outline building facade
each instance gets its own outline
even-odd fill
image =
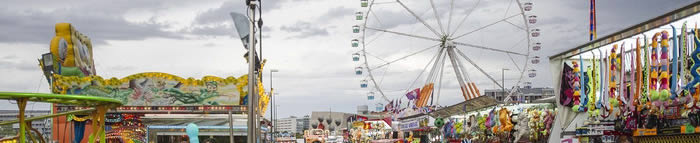
[[[52,134],[51,118],[47,118],[49,119],[37,120],[31,122],[31,126],[39,131],[45,139],[50,140]],[[10,125],[4,126],[0,126],[0,138],[11,136],[16,136],[19,131],[19,125],[18,123]],[[0,110],[0,122],[7,121],[18,120],[18,116],[19,114],[18,110]],[[32,117],[46,115],[50,114],[50,110],[28,110],[24,112],[26,117]]]
[[[310,116],[308,115],[303,116],[305,117],[299,118],[297,120],[297,129],[296,133],[302,133],[302,135],[304,131],[309,129]]]
[[[276,127],[274,127],[276,132],[282,133],[284,134],[285,132],[291,135],[292,134],[297,133],[298,128],[297,127],[298,123],[297,120],[300,119],[295,116],[289,116],[291,117],[278,119],[275,122]]]
[[[523,87],[517,87],[517,94],[513,96],[509,97],[512,99],[509,101],[519,101],[525,103],[529,103],[535,100],[544,98],[554,96],[554,89],[549,87],[538,87],[534,88],[530,86],[527,86]],[[505,96],[509,95],[508,94],[509,89],[506,89],[506,90],[505,94],[502,89],[486,89],[483,96],[490,96],[500,101],[504,101]]]

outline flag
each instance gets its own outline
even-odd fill
[[[385,107],[384,111],[387,111],[391,112],[394,105],[393,106],[394,102],[395,101],[390,101],[389,104],[385,105]]]
[[[397,105],[398,105],[397,108],[398,111],[401,107],[402,101],[400,98],[399,101]]]
[[[418,97],[420,93],[420,88],[417,88],[413,90],[408,92],[406,95],[407,99],[409,100],[413,100],[417,98],[418,98]]]
[[[400,106],[400,103],[398,101],[400,100],[395,100],[396,102],[394,103],[396,103],[393,108],[393,111],[392,112],[396,113],[398,110]]]

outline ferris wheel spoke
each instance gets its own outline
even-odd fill
[[[374,28],[370,27],[366,27],[366,29],[368,29],[372,30],[385,32],[399,35],[411,37],[416,38],[435,41],[440,41],[440,39],[433,38],[422,36],[421,36],[410,34],[399,32],[393,31],[382,29]]]
[[[394,60],[386,62],[387,63],[374,67],[374,69],[375,69],[383,67],[393,63],[415,55],[429,50],[430,49],[434,48],[439,46],[439,44],[437,45],[431,46],[427,48],[421,50],[410,54]]]
[[[434,28],[427,24],[428,23],[421,18],[414,12],[411,10],[404,4],[399,0],[395,1],[397,2],[407,11],[423,24],[425,26],[437,36],[440,36],[440,32],[439,34]]]
[[[499,87],[502,88],[504,87],[496,81],[493,77],[486,72],[479,66],[463,53],[460,49],[456,48],[455,48],[458,54],[468,61],[468,62],[483,74],[488,78],[495,84]]]
[[[522,14],[523,13],[517,13],[519,14],[512,15],[508,17],[502,19],[486,25],[486,26],[481,27],[474,30],[468,32],[464,34],[455,37],[452,39],[457,39],[462,37],[473,33],[489,27],[496,24],[501,22],[506,21],[511,18]]]
[[[467,15],[464,16],[461,21],[457,26],[455,29],[455,31],[451,32],[450,35],[455,34],[457,31],[467,19],[473,12],[480,3],[481,0],[478,0],[477,2],[472,8]]]
[[[480,27],[476,29],[463,34],[453,38],[451,39],[458,39],[464,36],[466,36],[473,33],[483,29],[486,28],[490,27],[504,21],[507,21],[509,19],[519,15],[523,13],[517,13],[519,14],[515,14],[502,19],[492,23],[485,25],[487,26]]]
[[[365,54],[375,58],[382,61],[386,63],[387,62],[389,61],[384,60],[384,59],[370,53],[366,52],[365,53]]]
[[[368,15],[371,14],[372,14],[372,18],[373,16],[374,18],[379,24],[379,25],[383,27],[384,25],[372,9],[369,9],[368,11]]]
[[[471,47],[476,48],[487,50],[498,52],[506,53],[511,54],[519,55],[523,56],[527,56],[527,54],[524,54],[516,52],[504,50],[491,48],[483,46],[476,45],[464,43],[458,42],[454,42],[454,44],[459,45]]]
[[[512,56],[511,54],[507,54],[513,64],[518,70],[518,71],[522,71],[520,67]]]
[[[510,59],[512,63],[513,61],[514,66],[519,70],[517,71],[522,71],[522,70],[515,60],[512,56],[512,54],[507,53],[507,54]],[[511,47],[511,49],[514,48],[524,41],[528,39],[527,38],[528,37],[523,38]],[[524,66],[523,68],[525,68]]]
[[[443,25],[441,21],[438,13],[434,3],[434,0],[430,0],[430,2],[432,9],[433,12],[439,27],[442,34],[445,35],[445,31],[442,25]]]
[[[528,31],[526,29],[511,22],[507,20],[504,22],[506,22],[512,25],[513,26],[518,28],[526,32]]]
[[[445,34],[451,34],[449,33],[450,31],[452,18],[454,7],[454,0],[450,0],[449,16],[448,21],[446,32],[448,32]]]
[[[509,11],[509,10],[511,7],[513,3],[513,1],[516,1],[514,0],[510,0],[509,4],[503,16],[505,18],[507,15]]]

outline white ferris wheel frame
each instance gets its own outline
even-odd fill
[[[520,74],[515,85],[520,85],[523,81],[523,77],[528,70],[528,65],[531,59],[532,37],[530,33],[531,27],[528,22],[527,15],[520,0],[515,0],[518,6],[520,12],[509,16],[505,16],[501,19],[476,29],[454,37],[457,32],[465,20],[469,17],[476,7],[476,5],[471,10],[462,20],[454,31],[450,32],[452,21],[452,15],[454,7],[454,0],[450,0],[450,6],[449,17],[447,26],[447,31],[445,30],[438,14],[433,0],[429,0],[435,17],[439,27],[440,32],[434,28],[399,0],[394,1],[399,4],[417,20],[439,38],[427,37],[366,26],[372,11],[372,7],[377,4],[385,4],[394,2],[387,2],[375,3],[376,0],[370,0],[367,10],[363,15],[363,23],[361,27],[361,43],[362,49],[359,51],[363,60],[362,67],[367,73],[369,80],[373,86],[379,93],[386,102],[390,102],[389,98],[385,95],[372,73],[374,69],[379,69],[392,63],[406,58],[430,49],[434,48],[439,45],[443,48],[458,46],[456,45],[491,51],[505,53],[509,56],[513,55],[526,57],[523,66],[520,70]],[[371,68],[368,62],[366,47],[367,49],[366,32],[367,29],[420,39],[440,42],[449,44],[440,44],[426,48],[402,57],[389,61],[385,61],[385,63]],[[485,46],[453,41],[454,40],[502,22],[506,22],[524,31],[527,49],[527,53],[522,53],[492,48]],[[451,54],[450,59],[453,65],[462,65],[462,63],[457,63],[451,58],[459,58],[455,53],[465,59],[475,68],[479,70],[481,74],[485,75],[500,88],[504,87],[475,63],[466,55],[457,48],[452,48],[453,52],[446,54]],[[523,18],[524,28],[506,20],[519,16]],[[459,75],[458,66],[453,66],[461,86],[465,80]],[[509,89],[507,97],[513,96],[517,90],[516,88]],[[441,39],[440,36],[450,37],[446,39]],[[511,58],[512,62],[517,66],[516,62]],[[506,102],[511,98],[505,98]],[[481,1],[477,0],[477,5]]]

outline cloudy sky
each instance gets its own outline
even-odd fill
[[[113,1],[38,1],[8,0],[0,8],[0,69],[0,91],[33,92],[49,92],[49,87],[37,65],[37,58],[48,51],[49,43],[54,34],[53,24],[61,22],[71,22],[77,29],[91,38],[94,44],[94,58],[98,74],[104,77],[122,77],[141,72],[164,72],[186,77],[200,78],[209,74],[221,77],[242,75],[248,72],[243,56],[245,52],[235,31],[228,12],[245,13],[244,0],[221,0],[199,1],[180,0],[158,1],[125,0]],[[354,75],[354,68],[361,63],[351,61],[351,55],[360,49],[350,47],[350,40],[361,35],[351,33],[351,26],[363,23],[354,19],[354,12],[368,10],[359,6],[359,0],[265,0],[262,5],[264,22],[263,35],[264,42],[263,57],[269,60],[267,68],[280,69],[274,76],[274,86],[278,92],[280,118],[292,115],[302,116],[315,111],[334,111],[355,112],[357,105],[373,105],[377,101],[367,101],[366,95],[370,90],[359,88],[360,81],[366,77]],[[588,41],[588,0],[536,0],[532,11],[528,13],[538,15],[538,22],[532,26],[540,29],[543,33],[537,40],[543,43],[543,49],[530,55],[543,57],[541,63],[530,67],[537,70],[538,77],[529,80],[536,86],[552,87],[547,57]],[[598,1],[598,36],[605,35],[694,2],[690,0],[659,1],[655,0]],[[397,100],[406,89],[417,88],[426,82],[424,78],[411,87],[410,84],[438,50],[432,50],[395,63],[387,68],[373,71],[388,98]],[[459,33],[482,27],[518,11],[509,9],[512,0],[457,0],[454,5],[454,18],[458,19],[473,11]],[[379,58],[367,58],[371,66],[381,64],[380,59],[389,61],[431,46],[438,42],[423,41],[382,32],[372,31],[365,37],[376,37],[376,43],[367,48]],[[374,8],[377,19],[369,18],[368,23],[379,28],[418,35],[435,36],[394,1],[384,0],[389,3]],[[515,46],[516,51],[523,34],[511,31],[515,26],[508,27],[508,23],[500,23],[490,30],[472,34],[462,42],[495,47]],[[488,74],[500,81],[500,69],[512,61],[476,50],[464,48],[465,53],[483,66]],[[454,74],[448,65],[444,73],[446,81],[443,96],[439,100],[439,105],[449,105],[463,101],[454,81]],[[436,18],[430,8],[429,3],[405,2],[405,4],[430,25],[437,28]],[[494,89],[493,85],[470,66],[466,67],[480,89]],[[437,13],[445,24],[448,18],[449,0],[436,0]],[[506,75],[506,86],[512,86],[517,73],[510,71]],[[48,109],[48,104],[29,104],[30,109]],[[16,108],[14,104],[4,101],[0,105],[4,109]],[[515,18],[508,21],[522,26],[523,21]],[[269,87],[268,70],[265,75],[265,86]]]

